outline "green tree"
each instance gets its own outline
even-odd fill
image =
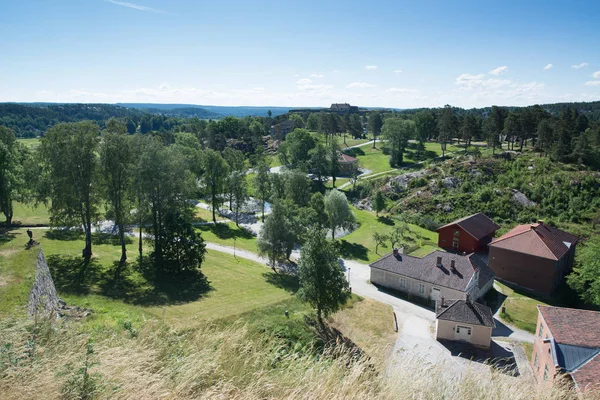
[[[203,153],[203,167],[204,173],[201,177],[204,179],[207,190],[210,197],[213,221],[216,224],[216,212],[222,203],[222,194],[225,188],[226,178],[229,172],[229,166],[220,154],[214,150],[208,149]]]
[[[127,254],[125,237],[126,231],[125,227],[132,208],[131,200],[133,157],[131,141],[127,133],[126,123],[111,118],[107,123],[106,128],[102,135],[102,142],[100,146],[100,159],[104,193],[108,208],[113,217],[118,230],[119,239],[121,244],[121,255],[120,264],[123,265],[127,259]]]
[[[286,154],[286,159],[289,163],[291,168],[296,169],[302,169],[303,171],[307,171],[310,158],[310,152],[316,145],[316,140],[308,130],[298,128],[287,135],[283,149]]]
[[[248,192],[246,176],[243,172],[234,170],[230,174],[228,178],[228,189],[233,201],[231,211],[234,212],[235,225],[239,227],[239,214],[241,209],[248,198]]]
[[[350,209],[346,196],[344,193],[336,189],[333,189],[324,196],[325,211],[327,215],[328,227],[331,231],[332,239],[335,239],[335,231],[340,228],[349,230],[353,228],[356,221],[355,217]]]
[[[12,130],[0,125],[0,208],[6,218],[6,226],[12,225],[13,211],[13,201],[18,198],[23,199],[26,190],[25,179],[25,163],[29,162],[30,155],[27,149],[18,142]]]
[[[547,155],[551,148],[553,143],[554,132],[553,127],[549,119],[544,119],[540,121],[537,127],[537,137],[538,139],[537,146],[544,155]]]
[[[387,239],[390,241],[391,249],[395,248],[397,244],[403,241],[409,235],[409,230],[407,224],[402,221],[397,221],[396,225],[392,231],[387,235]]]
[[[385,245],[385,243],[388,239],[387,235],[382,234],[376,231],[377,232],[373,232],[372,237],[376,245],[376,254],[378,254],[378,247],[381,246]]]
[[[303,246],[298,264],[298,272],[300,283],[298,294],[299,298],[316,309],[318,322],[323,325],[322,316],[326,317],[340,308],[346,302],[350,295],[349,286],[339,262],[334,244],[326,240],[324,231],[315,228],[308,236],[308,240]]]
[[[317,132],[321,130],[320,123],[320,119],[317,114],[313,113],[311,113],[308,117],[306,123],[306,129]]]
[[[386,139],[385,148],[389,149],[390,157],[389,164],[393,167],[401,167],[403,160],[403,155],[409,140],[415,136],[415,122],[408,120],[402,120],[398,118],[387,118],[383,126],[382,135]]]
[[[381,191],[377,191],[374,197],[373,202],[373,208],[376,212],[377,217],[378,216],[380,212],[384,210],[385,206],[385,198],[382,192]]]
[[[49,196],[51,200],[50,210],[51,222],[54,226],[83,226],[85,237],[85,247],[82,254],[87,264],[92,255],[92,224],[98,221],[99,188],[98,181],[99,164],[97,155],[99,140],[99,128],[94,122],[85,121],[77,123],[65,123],[59,124],[49,129],[41,141],[40,149],[47,171]]]
[[[258,236],[257,243],[258,250],[260,255],[267,256],[272,268],[275,269],[276,263],[286,259],[288,252],[288,248],[292,247],[295,239],[292,227],[289,220],[286,216],[286,209],[281,200],[275,199],[272,204],[271,212],[266,218]]]
[[[377,147],[376,146],[376,139],[379,135],[383,126],[383,121],[380,113],[378,112],[374,112],[369,115],[369,128],[373,135],[373,148]]]
[[[332,178],[333,189],[336,185],[337,174],[338,176],[340,169],[339,156],[341,151],[340,147],[336,138],[332,137],[329,143],[329,155],[328,157],[329,173]]]
[[[578,250],[574,272],[567,276],[567,284],[576,291],[582,300],[589,304],[597,306],[600,305],[600,235],[594,235]]]
[[[314,212],[314,219],[311,224],[323,228],[327,225],[327,221],[328,217],[325,208],[324,197],[321,193],[317,192],[312,195],[310,202],[310,206]]]
[[[193,224],[194,213],[190,206],[185,208],[167,210],[164,223],[164,242],[162,246],[163,255],[162,258],[162,273],[167,272],[173,274],[178,274],[197,271],[200,269],[206,253],[206,247],[203,238],[197,232]]]
[[[447,143],[451,141],[451,139],[457,136],[458,132],[458,122],[454,114],[453,109],[450,105],[446,105],[443,109],[441,113],[440,117],[438,121],[438,141],[440,144],[442,152],[442,158],[445,158],[445,154]]]
[[[415,118],[416,140],[418,141],[417,150],[417,158],[421,159],[421,154],[425,147],[424,143],[430,138],[437,136],[437,126],[434,115],[431,111],[427,110],[416,112]]]
[[[299,207],[303,207],[307,205],[310,199],[311,193],[311,182],[303,172],[296,170],[289,170],[282,174],[284,181],[285,198],[293,202]]]
[[[289,120],[295,121],[294,122],[294,126],[297,128],[304,128],[305,124],[304,121],[300,115],[296,113],[293,113],[289,115]]]
[[[475,117],[471,115],[467,115],[463,120],[460,130],[460,137],[464,140],[465,144],[465,153],[470,145],[473,138],[477,136],[479,128],[477,121]]]
[[[320,186],[323,186],[323,182],[325,177],[329,174],[331,169],[329,164],[329,156],[327,147],[321,142],[318,142],[315,147],[311,151],[310,156],[310,164],[311,166],[310,171],[317,180]]]
[[[494,154],[497,147],[500,146],[501,148],[500,135],[504,127],[504,121],[507,114],[505,109],[494,105],[491,109],[490,115],[485,122],[484,129],[488,140],[488,144],[492,149]]]
[[[254,184],[255,192],[261,203],[262,220],[264,223],[265,217],[265,213],[264,215],[266,201],[269,199],[271,188],[271,181],[269,172],[269,168],[265,160],[258,163],[256,170],[257,173],[254,179]]]

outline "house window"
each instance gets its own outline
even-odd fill
[[[549,375],[549,369],[547,364],[545,367],[543,378],[545,382],[546,380],[547,382]]]
[[[419,292],[420,294],[424,294],[425,292],[425,288],[424,284],[419,284]]]
[[[538,366],[538,355],[536,352],[534,360],[534,368],[536,368],[537,370]]]
[[[540,322],[539,334],[539,338],[542,338],[543,334],[543,326]]]
[[[458,237],[460,234],[460,230],[455,230],[454,233],[454,237]]]
[[[400,278],[400,279],[399,283],[401,288],[406,288],[406,279],[404,278]]]

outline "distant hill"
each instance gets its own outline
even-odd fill
[[[48,103],[0,103],[0,124],[13,130],[18,137],[32,137],[39,136],[49,128],[59,123],[66,122],[75,122],[85,120],[91,120],[96,121],[101,125],[107,120],[112,117],[121,118],[133,118],[137,120],[147,113],[141,110],[131,109],[114,105],[104,104],[70,104]]]
[[[181,108],[163,109],[155,108],[151,108],[139,109],[141,110],[155,114],[163,115],[171,117],[189,118],[210,119],[221,119],[225,117],[224,115],[207,110],[205,108],[195,107],[183,107]]]
[[[293,107],[275,107],[261,106],[257,107],[249,106],[219,106],[203,105],[181,104],[163,104],[141,103],[117,103],[116,105],[124,107],[150,111],[151,110],[158,111],[171,111],[183,109],[203,109],[210,112],[224,116],[244,117],[249,116],[261,116],[265,117],[268,115],[268,111],[271,110],[273,117],[287,113]]]

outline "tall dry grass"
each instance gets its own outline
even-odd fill
[[[89,372],[97,374],[100,391],[97,398],[116,399],[198,399],[211,398],[234,399],[260,399],[271,398],[294,399],[491,399],[529,400],[534,399],[567,399],[577,397],[565,389],[539,390],[535,384],[494,371],[484,380],[477,372],[469,373],[457,379],[448,379],[448,373],[441,367],[420,365],[416,360],[407,359],[394,366],[393,373],[380,371],[366,360],[353,360],[339,349],[319,356],[300,354],[282,345],[277,339],[252,336],[241,322],[230,325],[210,324],[191,330],[174,330],[156,321],[149,321],[140,326],[135,337],[127,330],[110,327],[87,329],[79,323],[37,327],[35,339],[35,352],[32,352],[32,323],[17,320],[0,322],[0,384],[0,399],[49,399],[60,398],[62,387],[83,363],[86,345],[91,336],[94,342],[94,363]]]

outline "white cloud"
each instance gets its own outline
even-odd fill
[[[327,90],[333,88],[333,86],[332,85],[324,84],[300,84],[296,87],[300,90],[310,91],[321,90]]]
[[[417,93],[420,91],[416,89],[406,88],[401,88],[393,87],[388,89],[387,88],[386,92],[395,93]]]
[[[594,72],[591,76],[596,79],[600,79],[600,71],[595,71],[597,72]]]
[[[167,11],[156,9],[149,7],[143,6],[136,4],[127,2],[123,2],[114,0],[103,0],[106,2],[125,7],[142,11],[154,12],[155,13],[168,13]]]
[[[588,86],[600,86],[600,80],[595,80],[593,81],[589,81],[585,82],[585,85]]]
[[[500,75],[506,73],[508,69],[508,66],[501,66],[499,67],[494,69],[489,72],[492,75]]]
[[[335,74],[337,74],[341,72],[341,71],[336,69],[336,70],[331,71]]]
[[[486,74],[471,75],[473,74],[462,74],[456,79],[455,84],[460,86],[461,90],[480,89],[478,88],[492,89],[501,87],[509,84],[512,82],[509,80],[505,80],[494,78],[486,78]]]
[[[309,76],[312,78],[323,78],[324,76],[324,74],[318,73],[311,73]]]
[[[379,67],[375,65],[367,65],[366,64],[365,69],[370,70],[375,70]]]
[[[585,67],[586,67],[590,64],[583,62],[585,63],[583,63],[576,65],[571,65],[571,68],[578,69]]]
[[[376,87],[377,85],[364,82],[352,82],[345,87],[350,88],[365,88]]]
[[[307,84],[312,83],[312,80],[307,78],[301,78],[303,79],[299,79],[296,83],[299,85]]]
[[[550,63],[546,65],[543,69],[544,70],[550,70],[553,66],[554,65]]]
[[[399,69],[398,70],[394,70],[393,73],[398,74],[403,72],[403,70]]]

